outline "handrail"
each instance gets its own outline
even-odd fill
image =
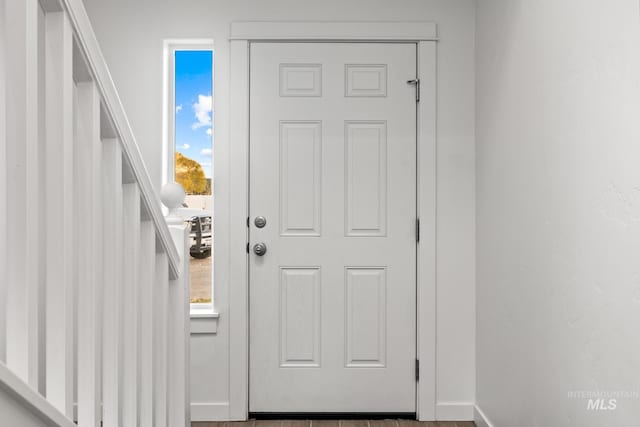
[[[123,153],[130,165],[134,176],[140,188],[142,200],[154,224],[158,238],[168,256],[170,273],[172,280],[180,276],[180,258],[163,215],[159,194],[154,188],[138,147],[137,143],[119,96],[85,9],[82,0],[60,0],[67,13],[74,29],[74,33],[78,46],[81,50],[93,75],[94,80],[122,147]]]
[[[0,160],[11,191],[1,191],[0,200],[9,220],[44,210],[50,213],[46,222],[25,236],[5,224],[0,231],[8,237],[0,242],[0,249],[12,256],[0,264],[0,309],[5,325],[0,331],[0,400],[15,409],[9,416],[37,415],[48,425],[71,427],[75,419],[82,426],[153,425],[159,427],[187,427],[190,422],[189,383],[189,226],[180,218],[164,217],[159,194],[153,186],[116,89],[81,0],[0,0],[0,55],[10,60],[1,62],[0,86],[9,89],[0,93],[1,106],[12,100],[15,108],[1,112],[6,125],[0,131],[0,150],[7,153]],[[168,208],[181,206],[185,194],[175,183],[162,193]],[[46,249],[31,256],[29,250],[43,232],[47,237]],[[33,118],[28,107],[36,102],[44,108]],[[92,243],[92,251],[83,247],[86,240]]]

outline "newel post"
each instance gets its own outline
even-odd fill
[[[168,426],[190,426],[190,358],[189,354],[190,324],[189,275],[189,236],[190,228],[183,218],[176,213],[185,200],[185,193],[182,187],[176,183],[166,183],[161,191],[161,198],[163,203],[169,210],[166,221],[179,254],[181,267],[179,277],[169,282],[169,302],[168,373]]]

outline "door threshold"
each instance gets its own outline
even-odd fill
[[[369,420],[374,419],[404,419],[417,420],[416,412],[249,412],[249,419],[266,420],[286,419],[299,420],[344,420],[365,419]]]

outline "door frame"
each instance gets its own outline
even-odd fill
[[[229,190],[229,236],[230,249],[229,258],[229,419],[244,420],[248,418],[249,352],[249,284],[248,280],[249,260],[246,249],[248,240],[249,159],[249,72],[251,43],[261,42],[392,42],[415,43],[417,47],[417,76],[420,80],[420,100],[417,104],[417,213],[420,220],[420,240],[417,245],[417,356],[420,361],[420,377],[416,390],[416,407],[418,420],[435,420],[436,388],[436,61],[437,25],[431,22],[271,22],[236,22],[231,24],[230,49],[230,85]]]

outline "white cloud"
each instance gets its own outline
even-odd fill
[[[206,131],[207,135],[211,136],[212,134],[212,129],[210,128],[209,127]]]
[[[175,108],[176,115],[178,113],[180,113],[180,112],[183,108],[182,104],[178,105]]]
[[[186,143],[182,145],[177,147],[177,148],[181,149],[185,149],[185,150],[190,148],[190,145]]]
[[[192,106],[197,122],[192,124],[192,129],[196,129],[205,126],[211,126],[212,122],[211,116],[212,106],[212,96],[198,95],[198,102],[194,103]]]
[[[201,150],[200,154],[203,156],[208,156],[212,155],[212,149],[208,148],[205,148]]]

